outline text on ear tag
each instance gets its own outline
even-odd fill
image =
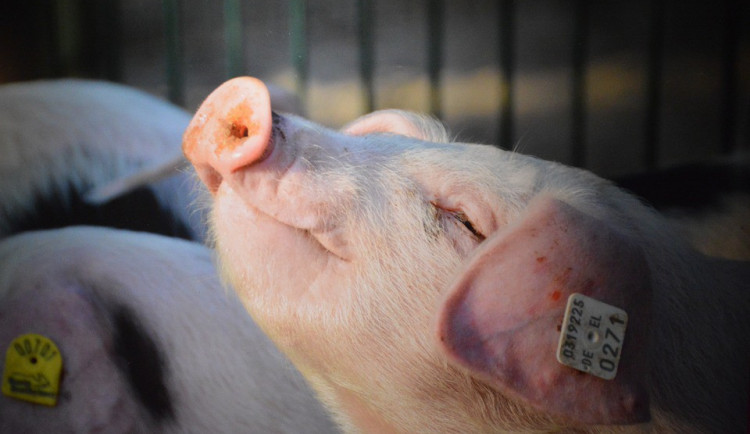
[[[559,362],[573,368],[607,380],[615,378],[621,355],[628,317],[627,313],[623,310],[578,293],[573,293],[569,297],[564,316],[557,352],[557,358]]]
[[[62,370],[62,357],[57,346],[49,338],[36,334],[24,334],[14,339],[7,349],[2,379],[2,393],[10,397],[29,402],[51,406],[56,405],[59,389],[59,383]]]

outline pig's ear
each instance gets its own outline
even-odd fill
[[[540,410],[564,419],[587,424],[623,424],[644,422],[650,419],[648,392],[644,386],[647,376],[646,360],[651,296],[649,271],[642,250],[603,222],[589,216],[558,200],[545,196],[534,199],[519,218],[486,240],[454,281],[440,310],[437,323],[439,344],[452,362],[507,396],[524,401]],[[567,301],[572,293],[579,293],[624,310],[628,314],[626,335],[619,344],[612,331],[606,331],[612,316],[577,319],[588,321],[587,327],[599,326],[598,334],[578,334],[578,339],[599,339],[609,347],[598,350],[621,356],[615,379],[606,380],[561,364],[556,358]],[[608,361],[604,368],[612,369]]]
[[[380,110],[359,118],[342,128],[342,133],[360,136],[376,133],[388,133],[401,135],[427,141],[444,143],[449,142],[448,134],[443,124],[432,118],[400,110]]]
[[[184,156],[181,153],[170,160],[152,167],[142,169],[142,170],[131,175],[116,179],[88,191],[83,196],[85,202],[91,205],[100,205],[111,201],[127,194],[137,189],[157,182],[178,174],[182,170],[187,170],[188,164]]]

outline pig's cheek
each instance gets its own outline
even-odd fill
[[[213,221],[220,261],[229,281],[246,304],[252,305],[253,300],[262,299],[269,302],[276,300],[287,302],[300,302],[316,292],[317,286],[324,286],[325,276],[329,274],[336,261],[317,241],[304,231],[283,224],[248,205],[231,187],[225,184],[217,191],[213,215]]]

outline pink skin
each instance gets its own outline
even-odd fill
[[[579,421],[594,424],[603,422],[618,423],[649,420],[648,399],[643,383],[645,353],[622,349],[628,360],[623,360],[624,369],[610,382],[566,368],[547,355],[555,352],[558,344],[557,336],[546,332],[559,326],[564,306],[560,302],[576,292],[623,308],[633,316],[627,343],[646,345],[649,316],[635,316],[638,304],[647,304],[649,299],[648,268],[639,249],[601,223],[560,202],[541,197],[530,204],[523,218],[509,225],[482,246],[466,265],[458,280],[452,286],[438,322],[438,337],[455,361],[510,394],[516,394],[529,402],[560,414],[576,414]],[[537,365],[533,371],[525,370],[522,365]],[[521,279],[506,279],[508,275],[525,277]],[[497,289],[503,281],[501,295]],[[609,247],[618,244],[616,252]],[[561,393],[570,395],[560,400]]]
[[[420,344],[407,352],[402,341],[408,332],[388,336],[371,326],[372,317],[386,317],[376,299],[356,290],[366,278],[375,243],[387,256],[403,247],[384,244],[388,233],[374,234],[368,228],[384,226],[383,222],[363,221],[362,202],[357,198],[367,195],[387,206],[377,192],[361,190],[377,180],[349,169],[350,176],[338,176],[329,170],[336,164],[355,168],[363,162],[375,163],[397,150],[384,147],[371,151],[367,138],[324,130],[297,118],[282,118],[262,151],[256,147],[264,144],[249,136],[246,147],[257,160],[251,161],[216,151],[215,138],[226,136],[227,123],[215,122],[224,132],[217,132],[204,126],[205,119],[211,118],[216,102],[226,95],[232,98],[234,86],[247,86],[246,93],[259,95],[259,82],[252,79],[236,79],[213,93],[195,115],[197,120],[185,133],[184,150],[214,198],[213,226],[224,272],[255,319],[286,353],[316,388],[325,402],[348,415],[354,424],[376,430],[394,431],[389,422],[384,421],[364,404],[380,386],[371,384],[351,387],[368,370],[370,380],[382,383],[376,373],[383,365],[381,358],[420,359],[425,347],[434,363],[437,350],[432,343],[432,305],[438,300],[436,292],[427,299],[414,300],[390,319],[404,330],[414,329]],[[400,285],[403,294],[393,296],[394,304],[405,305],[410,283]],[[265,98],[257,98],[253,113],[271,113]],[[446,196],[432,200],[454,206],[461,202],[460,195]],[[468,250],[477,242],[464,234],[456,243]],[[397,226],[413,232],[407,219],[396,219]],[[320,341],[319,336],[340,336],[329,341]],[[448,230],[457,233],[462,229],[452,225]],[[410,128],[409,134],[418,135],[419,129]],[[338,322],[327,321],[326,318],[339,318]],[[377,220],[383,216],[364,216]],[[356,355],[349,350],[357,347]],[[346,427],[349,421],[339,421]],[[427,200],[426,207],[434,209]]]
[[[670,325],[691,320],[691,330],[708,337],[716,334],[717,321],[692,312],[674,299],[701,298],[701,276],[678,277],[708,269],[704,261],[686,249],[657,218],[634,199],[591,174],[488,147],[448,143],[446,132],[429,120],[401,112],[375,112],[335,132],[298,118],[272,115],[264,85],[253,78],[237,78],[216,89],[202,105],[185,134],[182,148],[213,197],[212,226],[222,271],[256,321],[296,365],[348,432],[469,432],[546,430],[593,425],[641,423],[653,417],[648,429],[684,427],[682,419],[712,427],[737,426],[728,407],[742,408],[747,390],[717,378],[687,384],[681,379],[705,364],[727,363],[728,358],[686,362],[695,353],[685,348],[683,370],[646,360],[663,360],[671,339],[685,340]],[[553,347],[569,293],[582,292],[627,310],[633,322],[616,381],[601,381],[556,363]],[[673,385],[660,391],[644,390],[646,378]],[[650,318],[652,288],[659,315]],[[705,347],[701,353],[718,357],[721,351]],[[692,410],[713,407],[708,418]],[[668,345],[648,345],[654,337]],[[748,306],[745,299],[731,306]],[[736,359],[746,367],[747,357]]]

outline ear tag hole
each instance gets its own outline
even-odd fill
[[[588,339],[590,343],[594,344],[598,342],[599,340],[599,334],[595,331],[589,331],[587,334],[587,339]]]

